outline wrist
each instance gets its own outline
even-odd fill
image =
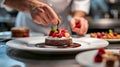
[[[28,7],[28,11],[30,11],[28,12],[36,10],[38,8],[42,7],[43,6],[42,2],[40,2],[37,0],[30,0],[30,1],[27,7]]]
[[[73,13],[73,17],[85,17],[86,13],[82,11],[76,11]]]

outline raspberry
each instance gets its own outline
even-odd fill
[[[23,37],[29,37],[29,34],[24,34]]]
[[[63,33],[69,32],[66,30],[61,30],[62,34]]]
[[[57,37],[62,38],[63,34],[62,36],[62,33],[59,33]]]
[[[54,33],[53,32],[52,37],[57,37],[57,35],[58,34]]]
[[[101,53],[100,55],[98,52],[94,59],[94,63],[95,62],[99,63],[103,61]]]
[[[97,34],[97,38],[102,38],[103,36],[99,31]]]
[[[98,51],[98,53],[102,55],[103,54],[105,54],[105,52],[104,48],[99,48]]]
[[[75,27],[78,28],[82,27],[81,26],[79,22],[77,23],[76,23]]]
[[[51,30],[49,34],[49,36],[52,36],[54,32]]]

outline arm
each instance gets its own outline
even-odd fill
[[[73,17],[70,22],[71,27],[72,31],[79,35],[85,35],[87,33],[88,27],[88,21],[83,17],[87,16],[85,15],[89,13],[90,1],[91,0],[74,0],[73,3],[72,7]]]
[[[38,24],[47,25],[51,23],[56,24],[60,22],[60,21],[57,15],[51,7],[50,7],[46,4],[37,0],[5,0],[4,4],[19,11],[29,12],[31,15],[34,22]]]
[[[80,16],[84,16],[89,13],[90,4],[90,0],[73,0],[72,9],[72,11],[74,15],[78,14]]]
[[[33,5],[36,4],[37,4],[38,0],[19,0],[21,1],[17,0],[5,0],[3,4],[10,7],[15,9],[19,11],[29,12],[29,8],[34,9],[32,8],[38,7]],[[39,5],[38,6],[39,8]]]

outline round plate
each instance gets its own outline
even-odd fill
[[[103,39],[108,41],[111,42],[120,42],[120,39]],[[90,34],[86,34],[85,37],[88,37],[93,38],[89,36],[91,35]]]
[[[38,52],[55,52],[53,53],[60,52],[69,52],[73,51],[74,52],[84,50],[93,49],[101,47],[105,47],[108,46],[109,43],[105,40],[101,39],[91,38],[82,37],[84,38],[75,38],[71,39],[73,40],[73,42],[81,44],[81,46],[80,47],[72,48],[59,48],[51,46],[50,46],[46,48],[38,47],[35,46],[36,43],[43,43],[44,42],[46,37],[44,36],[40,36],[42,37],[36,37],[22,38],[21,39],[8,41],[6,44],[7,45],[10,47],[17,49],[31,51],[40,53]]]
[[[94,62],[94,58],[97,53],[98,50],[91,50],[93,51],[88,51],[81,53],[80,52],[77,56],[76,54],[75,60],[80,64],[85,65],[83,66],[96,67],[105,67],[104,64],[105,66],[105,62],[100,63],[96,63]],[[119,53],[119,50],[115,49],[106,49],[106,51],[111,51],[117,53]]]

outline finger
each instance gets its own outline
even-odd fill
[[[49,13],[47,9],[48,8],[43,8],[46,13],[47,16],[49,20],[52,20],[52,17]]]
[[[85,27],[84,19],[81,19],[81,23],[80,21],[81,26],[79,30],[79,34],[82,35],[84,35]]]
[[[32,19],[38,24],[40,24],[44,25],[45,22],[44,21],[40,16],[36,16]]]
[[[70,25],[72,29],[75,27],[75,19],[73,17],[70,22]]]
[[[47,16],[45,12],[41,13],[39,13],[40,17],[44,20],[45,24],[49,24],[50,21]]]
[[[40,18],[41,21],[42,19],[42,25],[47,25],[47,22],[43,17],[39,16]]]
[[[58,18],[57,14],[53,11],[53,9],[48,6],[43,7],[46,8],[49,15],[50,15],[52,19],[51,19],[54,24],[58,24],[59,19]]]
[[[81,30],[80,34],[85,35],[87,33],[88,29],[88,21],[86,19],[82,18],[81,21],[82,26],[80,32]]]
[[[89,21],[85,20],[85,29],[84,34],[86,34],[88,30],[88,22]]]

